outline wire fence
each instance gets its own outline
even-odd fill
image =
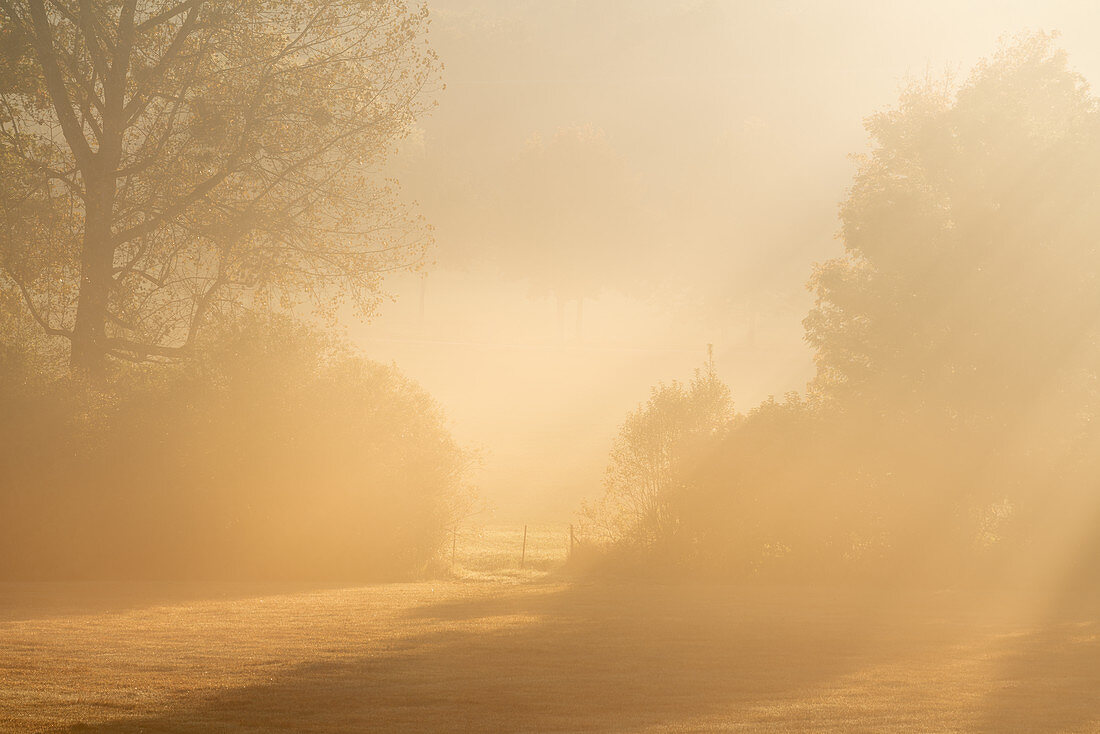
[[[539,524],[524,524],[456,525],[451,528],[445,560],[456,574],[484,573],[529,574],[547,573],[565,564],[575,550],[578,542],[576,527],[567,523],[543,523]]]

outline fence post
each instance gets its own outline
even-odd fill
[[[527,526],[526,523],[524,527],[523,544],[521,556],[521,564],[520,568],[524,570],[525,564],[526,543],[527,539]]]

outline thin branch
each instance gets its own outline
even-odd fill
[[[73,333],[69,330],[63,329],[51,326],[47,320],[36,308],[30,293],[20,279],[13,277],[9,272],[9,278],[14,282],[21,293],[24,302],[33,319],[37,322],[47,335],[56,336],[72,339]]]
[[[154,27],[162,24],[185,12],[196,10],[203,2],[203,0],[185,0],[185,1],[158,14],[138,24],[135,31],[140,34],[145,32]]]

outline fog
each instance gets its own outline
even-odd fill
[[[840,254],[838,211],[855,169],[851,157],[869,148],[863,118],[894,104],[900,89],[911,79],[964,77],[1004,37],[1029,29],[1057,30],[1074,68],[1088,79],[1100,79],[1100,54],[1094,36],[1100,9],[1082,2],[913,2],[641,2],[624,3],[434,2],[432,39],[445,65],[446,91],[403,148],[394,170],[435,230],[435,264],[428,273],[389,280],[394,298],[371,324],[347,318],[348,333],[372,358],[394,361],[428,388],[445,407],[457,436],[483,448],[479,487],[499,518],[569,520],[579,501],[601,483],[615,427],[658,380],[687,379],[713,343],[720,374],[731,387],[738,410],[748,410],[768,396],[803,389],[815,370],[801,322],[813,301],[806,287],[814,263]],[[554,206],[531,212],[517,229],[506,200],[517,180],[508,176],[536,140],[576,134],[596,136],[633,182],[634,199],[624,202],[619,190],[590,198],[591,218],[615,229],[606,239],[584,243],[577,255],[591,282],[578,339],[574,300],[565,303],[564,334],[555,296],[544,287],[546,262],[516,255],[517,241],[554,224]]]
[[[1100,92],[1100,3],[605,0],[0,0],[0,731],[1089,731],[1100,731]]]

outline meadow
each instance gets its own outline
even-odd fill
[[[481,546],[468,543],[451,578],[348,588],[190,584],[7,584],[0,587],[0,730],[16,732],[502,731],[955,731],[1086,732],[1100,729],[1100,623],[1094,606],[1020,612],[1000,597],[944,592],[893,592],[827,588],[742,587],[711,584],[571,581],[559,575],[551,558],[568,547],[527,537],[535,561],[522,570],[512,567],[513,528],[480,530]],[[561,534],[552,528],[539,530],[548,542]]]

